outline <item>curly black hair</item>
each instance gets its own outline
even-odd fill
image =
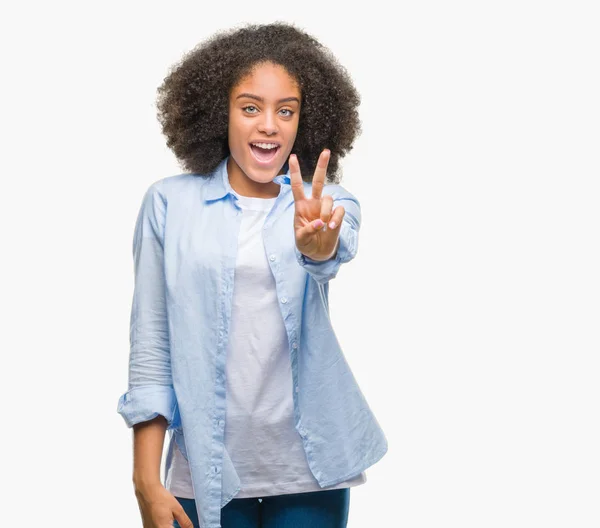
[[[319,156],[325,147],[331,151],[327,172],[327,183],[340,183],[339,159],[351,151],[354,140],[362,132],[358,111],[360,97],[347,71],[329,50],[314,38],[290,23],[276,22],[262,25],[251,24],[219,31],[187,53],[173,66],[157,91],[157,116],[169,146],[185,170],[198,175],[209,175],[223,159],[229,155],[228,132],[229,97],[232,90],[258,64],[269,62],[282,66],[300,87],[302,101],[297,134],[292,151],[297,155],[303,179],[310,182]]]

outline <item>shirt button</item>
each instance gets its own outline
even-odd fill
[[[292,346],[294,349],[298,348],[298,345],[295,341],[292,345]]]
[[[213,466],[213,469],[214,473],[218,473],[219,472],[219,468],[217,466]]]
[[[299,389],[297,385],[295,388],[295,392],[298,393],[299,391]]]
[[[218,422],[220,427],[223,427],[225,424],[224,420],[221,420]]]
[[[282,303],[285,304],[287,303],[287,299],[286,297],[282,297],[281,300]]]
[[[276,258],[275,255],[271,255],[270,258],[271,261],[275,261]]]

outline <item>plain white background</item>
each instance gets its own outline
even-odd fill
[[[182,172],[162,136],[155,115],[156,90],[171,64],[214,31],[249,22],[291,21],[326,44],[350,72],[360,93],[363,132],[345,161],[343,185],[361,200],[363,219],[358,256],[330,283],[331,316],[349,364],[388,438],[389,453],[367,471],[367,484],[351,490],[349,527],[460,528],[598,527],[600,522],[599,343],[599,182],[600,98],[598,14],[593,2],[521,1],[496,2],[298,3],[224,2],[30,2],[3,8],[2,23],[2,254],[2,390],[4,404],[2,526],[142,527],[131,481],[131,432],[116,411],[118,397],[127,389],[128,321],[133,283],[131,246],[134,223],[145,189],[158,178]]]

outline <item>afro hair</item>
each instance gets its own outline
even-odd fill
[[[229,99],[232,89],[259,64],[269,62],[282,66],[299,84],[302,100],[297,133],[292,152],[297,155],[303,179],[310,182],[320,153],[327,147],[331,152],[327,170],[327,183],[341,182],[339,159],[352,150],[353,142],[361,131],[358,109],[360,97],[347,71],[329,50],[311,36],[289,23],[277,22],[264,25],[249,25],[219,31],[187,53],[173,66],[157,91],[157,116],[168,145],[186,171],[202,176],[209,176],[220,162],[230,154],[228,143],[228,123]]]

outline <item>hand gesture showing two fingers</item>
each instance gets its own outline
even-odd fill
[[[317,261],[327,260],[336,254],[340,230],[345,212],[343,206],[338,206],[333,210],[333,199],[331,195],[322,196],[322,192],[325,182],[327,168],[330,156],[330,150],[324,149],[319,157],[312,181],[312,196],[306,198],[304,190],[300,169],[296,156],[292,154],[289,159],[291,186],[295,204],[294,226],[296,246],[301,253],[310,258]]]

